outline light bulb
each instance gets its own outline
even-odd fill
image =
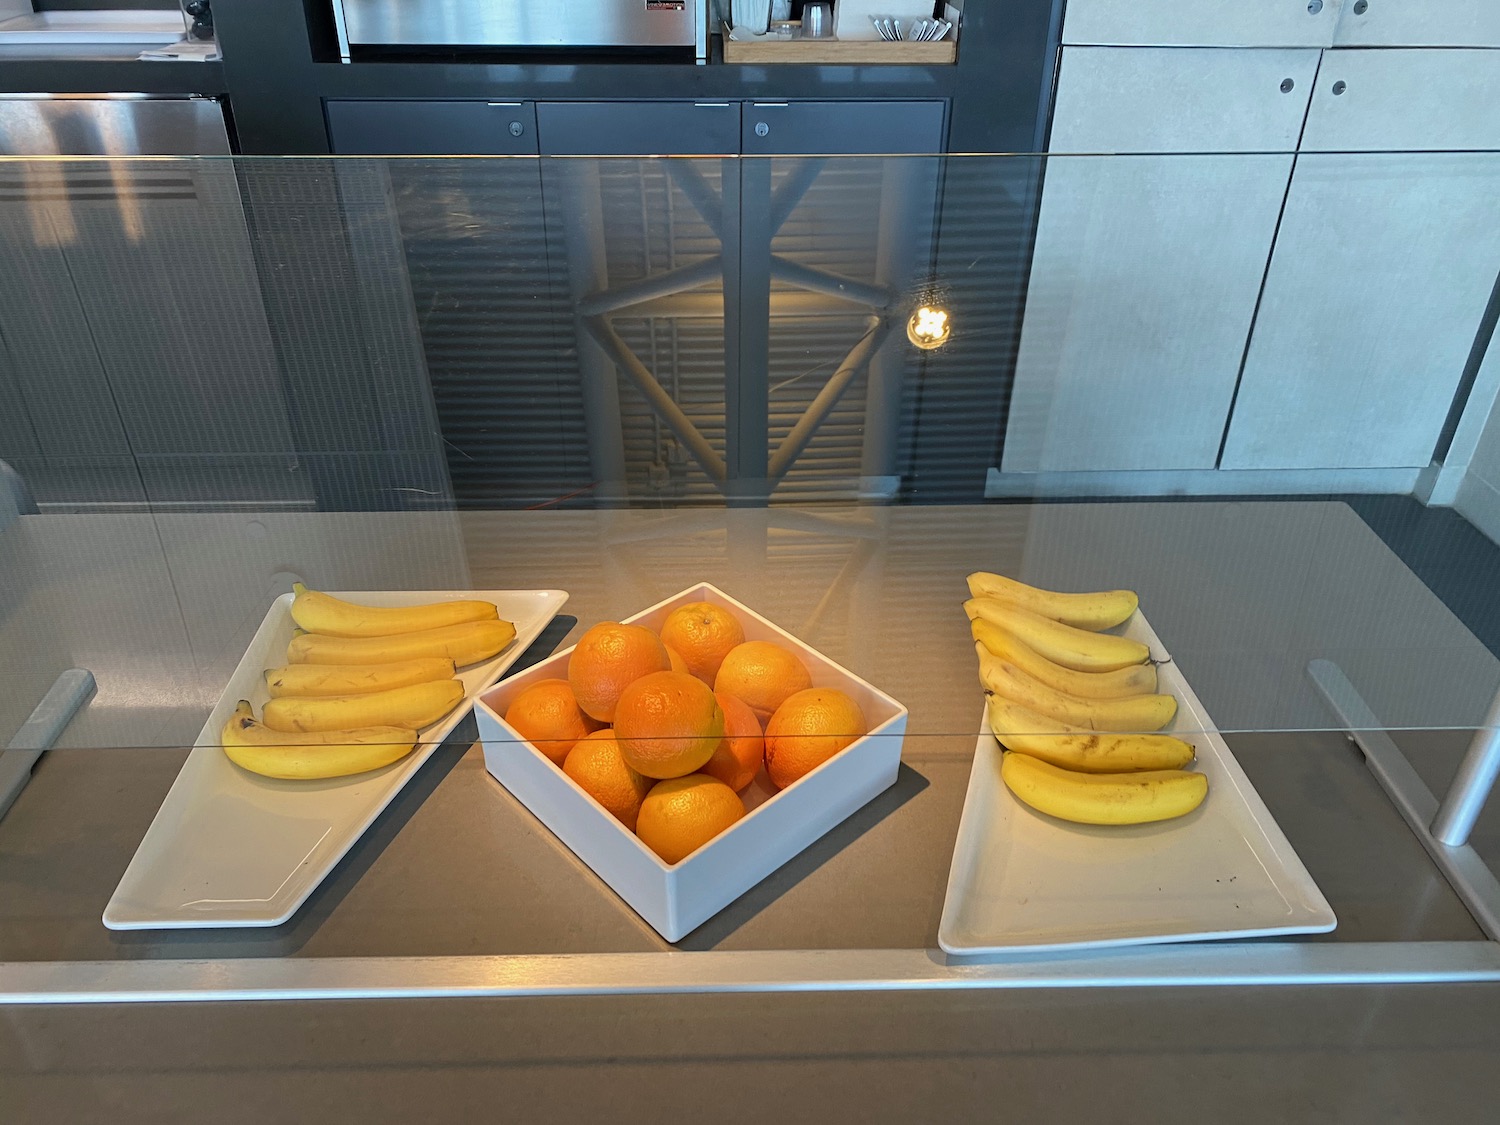
[[[931,350],[941,347],[951,336],[951,324],[948,312],[942,309],[924,305],[914,311],[907,323],[907,335],[910,342],[919,349]]]

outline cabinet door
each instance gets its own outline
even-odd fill
[[[1194,0],[1068,0],[1062,42],[1071,45],[1322,47],[1332,44],[1341,6],[1346,7],[1355,0],[1256,0],[1252,3]],[[1404,0],[1382,0],[1389,5]]]
[[[727,101],[647,101],[643,102],[544,102],[537,107],[541,152],[549,156],[733,155],[739,153],[740,103]]]
[[[1053,152],[1124,152],[1136,156],[1049,156],[1002,462],[1005,471],[1191,469],[1214,467],[1260,284],[1267,263],[1319,52],[1066,48],[1063,53],[1051,146]]]
[[[798,101],[786,102],[758,102],[747,104],[743,124],[742,152],[746,155],[836,155],[934,154],[943,152],[946,103],[939,101]]]
[[[1492,150],[1500,146],[1500,52],[1488,50],[1423,49],[1393,50],[1331,50],[1324,57],[1301,145],[1302,151],[1373,151]]]
[[[533,103],[423,100],[331,100],[325,103],[332,148],[338,155],[534,155],[537,151],[535,112]]]
[[[1305,138],[1330,152],[1299,155],[1222,459],[1224,468],[1352,468],[1421,467],[1429,464],[1500,266],[1500,152],[1357,152],[1408,147],[1421,137],[1433,138],[1422,147],[1500,147],[1500,127],[1491,111],[1466,113],[1450,99],[1493,84],[1486,107],[1500,94],[1500,59],[1481,51],[1335,51],[1325,59],[1311,107]]]
[[[1339,46],[1373,46],[1500,47],[1500,5],[1493,0],[1345,0],[1333,42]]]

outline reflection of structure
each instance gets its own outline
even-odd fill
[[[825,159],[792,160],[774,184],[771,160],[720,161],[721,187],[717,191],[695,160],[642,161],[643,171],[657,163],[707,228],[720,249],[625,282],[611,283],[605,255],[606,211],[597,163],[568,168],[565,208],[571,284],[580,325],[581,358],[595,477],[606,482],[624,480],[625,463],[614,371],[619,371],[719,492],[741,498],[764,497],[784,481],[856,380],[868,373],[859,473],[864,478],[893,478],[899,401],[906,358],[900,345],[886,348],[903,285],[930,242],[934,161],[917,159],[863,160],[865,179],[879,186],[874,282],[858,280],[792,249],[782,253],[773,245],[824,169]],[[660,376],[622,334],[617,321],[643,318],[723,321],[724,392],[722,452]],[[858,318],[862,330],[809,399],[790,412],[772,444],[771,320],[781,318]],[[825,239],[824,258],[837,239]],[[719,282],[719,292],[703,291]]]

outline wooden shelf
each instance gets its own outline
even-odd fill
[[[735,41],[730,38],[726,27],[723,36],[723,59],[726,64],[825,64],[952,65],[956,58],[956,39],[952,38],[934,42],[894,42],[882,40],[840,40],[832,38],[800,38],[784,39],[769,37],[754,41]]]

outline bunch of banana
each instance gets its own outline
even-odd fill
[[[1177,769],[1128,773],[1082,773],[1066,770],[1021,753],[1008,752],[1004,754],[1000,773],[1004,782],[1017,797],[1035,809],[1061,819],[1090,824],[1119,825],[1148,823],[1182,816],[1196,809],[1208,794],[1205,774]]]
[[[987,572],[976,572],[968,576],[967,582],[972,598],[988,598],[1007,603],[1038,615],[1081,629],[1095,632],[1121,624],[1130,618],[1138,607],[1138,597],[1134,591],[1118,590],[1084,593],[1061,593],[1039,589],[998,574]]]
[[[1207,777],[1184,769],[1194,758],[1194,747],[1179,738],[1155,733],[1172,722],[1178,706],[1173,696],[1157,693],[1157,674],[1146,645],[1102,631],[1126,621],[1137,610],[1138,597],[1128,590],[1069,595],[1035,588],[997,574],[980,572],[968,577],[972,598],[964,603],[979,660],[980,678],[988,696],[987,723],[1004,748],[1001,778],[1016,797],[1041,812],[1071,821],[1093,824],[1138,824],[1182,816],[1198,807],[1207,795]]]
[[[269,699],[258,722],[245,702],[224,729],[225,754],[244,768],[278,778],[325,778],[365,772],[401,759],[416,746],[417,731],[439,721],[461,703],[466,693],[456,668],[494,657],[515,639],[514,624],[500,619],[495,604],[481,601],[457,601],[405,607],[364,607],[295,584],[291,614],[298,627],[288,648],[287,665],[265,672]]]
[[[225,754],[240,767],[265,776],[286,779],[322,779],[362,773],[399,761],[414,749],[418,737],[415,730],[396,726],[371,726],[328,733],[290,734],[274,731],[255,719],[250,703],[242,699],[221,733]]]
[[[498,608],[492,603],[479,600],[459,600],[413,606],[389,607],[370,607],[348,602],[308,588],[300,582],[293,584],[294,598],[290,613],[298,626],[309,633],[345,637],[384,637],[473,622],[498,620]]]
[[[1083,672],[1108,672],[1146,663],[1150,658],[1149,648],[1140,642],[1112,634],[1083,630],[994,598],[978,597],[964,602],[964,609],[971,620],[982,619],[1010,633],[1045,658],[1065,668]]]
[[[294,637],[288,649],[289,664],[369,665],[437,658],[451,660],[458,668],[492,658],[516,637],[513,623],[499,619],[496,605],[481,601],[456,601],[404,607],[365,607],[310,590],[297,582],[291,612],[302,633]]]

